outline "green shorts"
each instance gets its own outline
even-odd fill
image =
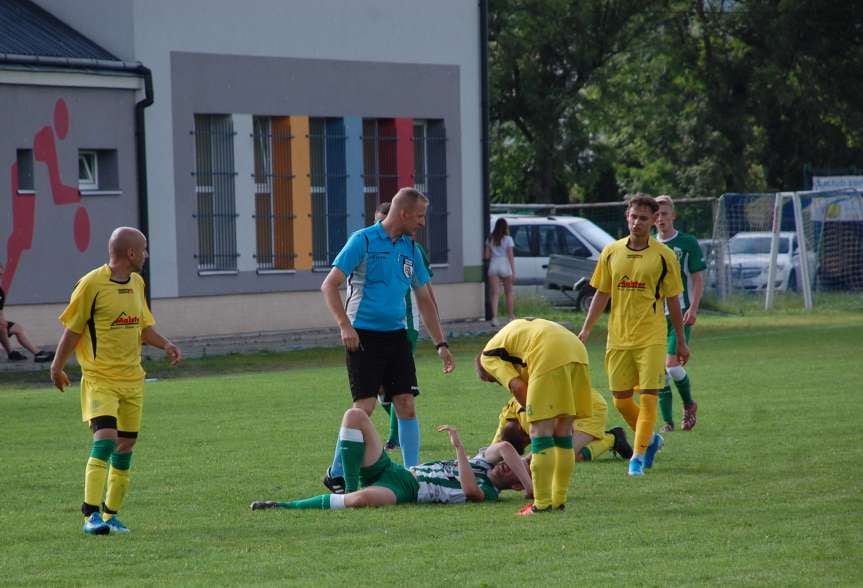
[[[676,354],[677,336],[672,323],[670,317],[666,316],[667,322],[667,352],[670,356]],[[685,341],[688,346],[690,334],[691,325],[684,325],[684,331]]]
[[[371,466],[362,468],[360,472],[360,488],[372,486],[383,487],[389,489],[395,494],[398,503],[416,503],[419,486],[417,480],[409,471],[399,464],[392,462],[386,453],[382,451],[380,458]]]
[[[420,332],[418,330],[408,328],[407,331],[407,336],[410,344],[411,354],[415,355],[418,337]]]

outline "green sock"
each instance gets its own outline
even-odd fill
[[[666,422],[673,422],[672,405],[673,399],[670,385],[666,385],[659,393],[659,405],[662,419]]]
[[[390,413],[389,426],[389,433],[388,442],[394,445],[399,446],[398,420],[396,410],[393,409]]]
[[[345,481],[345,493],[355,492],[359,487],[359,476],[365,452],[365,446],[362,431],[343,427],[340,432],[339,441],[343,470],[343,474]]]
[[[572,435],[559,437],[557,436],[553,436],[554,446],[566,449],[573,449]]]
[[[278,508],[291,509],[307,509],[326,510],[331,509],[331,494],[325,494],[300,500],[281,502],[278,503]]]
[[[678,391],[683,401],[684,406],[690,406],[693,402],[691,391],[690,382],[689,378],[687,374],[683,379],[678,381],[676,380],[674,381]]]
[[[592,454],[590,449],[586,446],[580,450],[580,451],[583,461],[591,461],[592,459]]]

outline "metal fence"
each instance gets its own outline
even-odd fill
[[[530,214],[538,216],[576,216],[589,219],[615,238],[621,238],[628,234],[628,230],[625,214],[627,201],[610,202],[562,204],[509,204],[491,203],[491,212],[499,214]],[[712,237],[714,220],[718,199],[710,197],[698,197],[700,198],[674,199],[676,218],[675,225],[678,230],[695,235],[698,239],[708,239]]]
[[[196,167],[192,174],[195,178],[196,204],[195,218],[198,230],[198,251],[196,255],[199,271],[237,271],[237,262],[235,180],[235,171],[233,147],[235,133],[230,115],[200,114],[194,116],[194,130],[190,132],[195,138]]]

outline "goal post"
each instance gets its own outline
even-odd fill
[[[708,285],[716,289],[721,299],[744,292],[764,294],[765,309],[771,309],[777,297],[791,291],[802,293],[803,307],[810,310],[817,301],[817,294],[824,292],[863,292],[863,190],[852,188],[827,191],[760,193],[729,193],[720,197],[714,221],[714,246],[708,262]]]

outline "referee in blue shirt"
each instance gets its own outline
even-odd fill
[[[419,463],[420,436],[414,398],[419,393],[414,362],[405,324],[405,296],[412,287],[420,313],[443,364],[444,374],[454,370],[454,359],[449,350],[428,285],[429,276],[418,247],[410,235],[424,226],[428,200],[426,196],[412,188],[401,188],[393,199],[389,213],[383,221],[354,233],[333,262],[333,267],[321,286],[325,301],[339,326],[341,337],[347,352],[347,366],[353,405],[371,415],[375,406],[379,389],[383,387],[386,399],[394,403],[398,417],[399,437],[405,468]],[[341,430],[333,461],[324,479],[324,484],[334,493],[344,492],[340,447],[343,441],[356,441],[341,438],[352,433]],[[347,294],[344,304],[338,290],[347,279]]]

